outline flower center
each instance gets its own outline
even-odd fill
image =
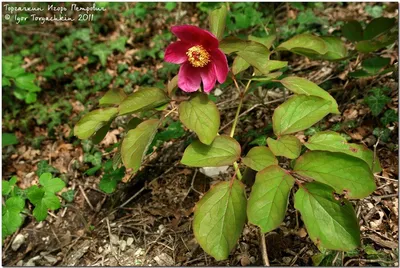
[[[201,45],[197,45],[192,47],[186,52],[187,57],[188,55],[188,60],[194,68],[195,67],[203,67],[207,65],[210,61],[210,55]]]

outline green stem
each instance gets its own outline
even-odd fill
[[[250,86],[251,80],[249,80],[243,93],[240,93],[240,89],[235,78],[233,75],[233,79],[236,86],[238,90],[240,95],[240,99],[239,104],[237,109],[232,127],[230,134],[230,138],[231,136],[233,138],[237,125],[239,117],[245,94]],[[240,170],[237,162],[234,162],[233,165],[236,172],[237,178],[241,181],[243,177]]]

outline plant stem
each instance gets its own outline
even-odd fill
[[[251,80],[249,80],[243,92],[241,92],[237,82],[234,76],[232,76],[232,78],[236,87],[238,90],[240,99],[239,103],[235,116],[230,134],[230,138],[231,136],[233,138],[237,125],[241,108],[242,107],[245,94],[250,86]],[[237,162],[234,162],[233,165],[236,172],[237,178],[241,181],[243,177],[241,173],[238,165]]]

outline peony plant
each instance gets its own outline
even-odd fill
[[[381,170],[379,161],[371,150],[362,145],[348,142],[341,134],[331,131],[318,132],[302,144],[295,134],[312,126],[329,114],[340,114],[336,101],[328,92],[307,79],[295,76],[283,76],[279,70],[287,66],[288,62],[270,59],[272,54],[284,50],[320,60],[340,60],[348,56],[345,44],[337,37],[320,37],[308,34],[298,35],[272,49],[275,36],[271,35],[265,38],[250,36],[245,40],[234,37],[224,37],[224,31],[227,7],[223,6],[210,14],[211,32],[192,25],[173,26],[171,31],[179,39],[166,48],[165,61],[180,65],[179,73],[167,84],[166,90],[153,87],[142,88],[128,96],[122,92],[111,90],[100,99],[101,108],[87,114],[75,125],[74,134],[81,139],[91,138],[99,143],[106,134],[111,123],[117,116],[132,115],[145,111],[154,110],[163,115],[154,114],[138,124],[128,124],[127,131],[116,157],[133,174],[138,171],[152,141],[163,120],[177,110],[181,121],[185,127],[196,134],[197,138],[184,151],[181,163],[190,167],[216,167],[232,165],[235,172],[230,180],[217,183],[198,202],[194,212],[193,227],[194,235],[204,251],[218,260],[226,259],[235,247],[246,223],[257,225],[262,233],[267,233],[279,227],[285,216],[291,192],[295,189],[294,206],[300,213],[310,238],[320,248],[347,251],[360,246],[360,231],[358,221],[351,200],[365,198],[376,189],[373,173]],[[272,117],[274,137],[268,137],[266,146],[255,146],[244,154],[239,143],[233,138],[242,106],[253,81],[278,82],[293,93],[273,113]],[[220,113],[215,103],[208,98],[208,94],[215,88],[216,82],[224,83],[229,75],[239,93],[238,106],[229,136],[220,134]],[[244,168],[258,172],[248,197],[242,174]],[[175,97],[177,89],[186,92],[187,100],[182,101]],[[249,77],[242,75],[249,68],[253,76]],[[227,55],[233,58],[232,66],[228,66]],[[281,164],[290,160],[290,169]],[[244,87],[239,86],[238,80],[245,80]]]

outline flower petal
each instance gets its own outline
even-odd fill
[[[218,82],[221,83],[225,82],[229,69],[226,56],[220,49],[215,49],[210,52],[211,56],[211,61],[214,67],[215,72]]]
[[[218,48],[219,43],[217,38],[211,33],[207,31],[196,26],[190,25],[181,25],[179,26],[172,26],[171,30],[179,39],[187,43],[189,43],[193,45],[201,45],[205,48],[209,50]]]
[[[193,92],[197,91],[200,87],[201,79],[200,71],[199,68],[197,68],[193,67],[190,63],[186,62],[181,65],[178,75],[178,87],[182,89],[183,91],[188,92]]]
[[[214,88],[216,81],[216,77],[214,68],[212,64],[208,64],[208,65],[202,68],[201,67],[201,72],[200,72],[203,84],[204,90],[204,92],[208,93]]]
[[[191,44],[186,43],[182,41],[178,41],[169,45],[166,49],[164,57],[164,60],[171,63],[179,64],[183,63],[187,61],[187,57],[186,53],[191,46]]]

